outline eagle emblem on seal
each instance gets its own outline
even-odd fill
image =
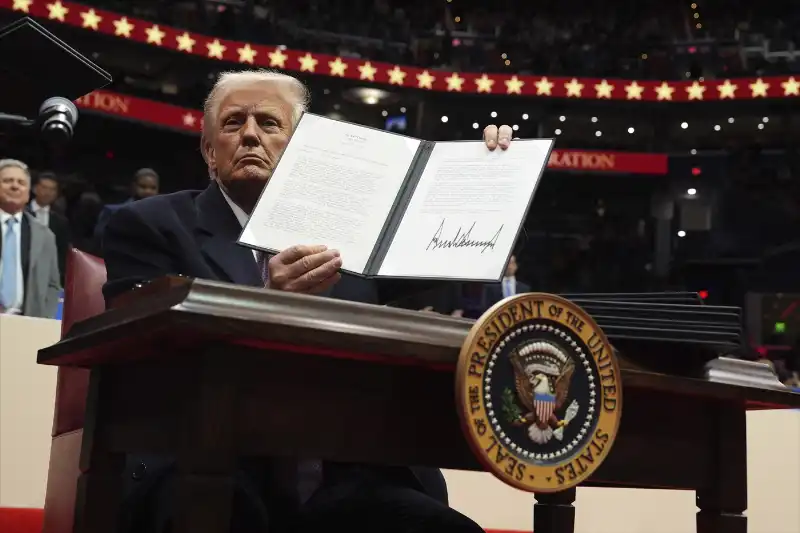
[[[580,406],[575,399],[564,409],[569,396],[569,391],[575,367],[571,357],[553,342],[537,340],[523,344],[512,351],[509,356],[514,372],[515,392],[508,388],[504,391],[503,411],[508,422],[516,426],[527,426],[527,433],[530,440],[537,444],[544,444],[555,438],[559,441],[563,440],[564,428],[577,416]]]

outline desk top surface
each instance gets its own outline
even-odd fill
[[[453,372],[463,342],[474,321],[435,314],[234,285],[220,282],[182,278],[168,278],[158,281],[122,306],[76,324],[61,342],[39,351],[38,363],[49,365],[85,367],[163,356],[202,343],[216,342],[265,350],[368,361],[377,363],[420,366],[435,371]],[[623,366],[624,386],[732,401],[751,401],[776,406],[800,406],[800,393],[709,382],[705,380],[655,373]]]

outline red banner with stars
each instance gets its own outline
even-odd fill
[[[800,97],[800,77],[767,77],[696,81],[677,80],[671,81],[634,80],[495,74],[468,72],[450,72],[348,58],[215,38],[143,20],[60,0],[0,0],[0,7],[24,14],[158,47],[214,60],[371,82],[424,90],[461,93],[503,94],[545,98],[670,102],[692,102]]]
[[[91,93],[77,100],[76,105],[83,110],[168,128],[187,133],[199,134],[202,126],[202,111],[195,110],[103,90],[98,90]],[[552,151],[548,166],[552,170],[560,170],[636,174],[665,175],[667,171],[668,157],[662,154],[599,151],[587,150],[559,150]]]

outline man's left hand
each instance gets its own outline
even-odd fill
[[[502,150],[506,150],[510,145],[513,135],[513,131],[511,127],[507,125],[501,125],[499,128],[495,125],[489,125],[484,130],[483,134],[486,145],[489,150],[493,151],[499,146]]]

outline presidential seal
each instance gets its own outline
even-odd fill
[[[572,488],[587,479],[599,466],[610,451],[617,433],[622,410],[621,378],[617,359],[604,333],[580,307],[561,297],[539,293],[530,293],[503,300],[488,311],[474,324],[462,348],[456,373],[456,400],[464,432],[471,447],[486,468],[507,484],[532,492],[554,492]]]

